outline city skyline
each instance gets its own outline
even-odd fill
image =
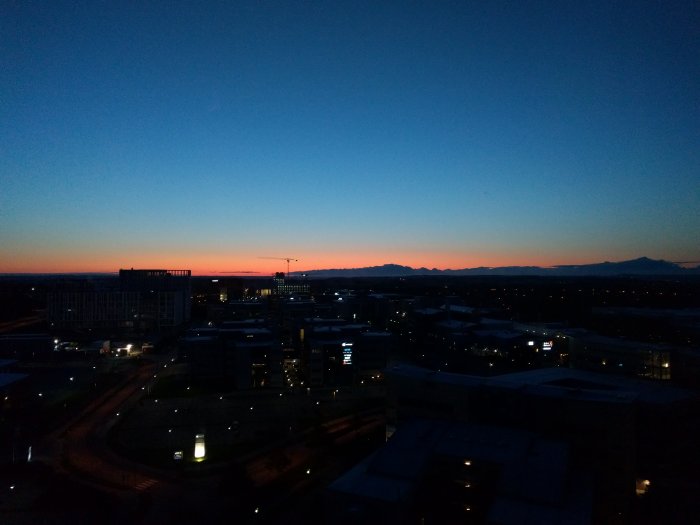
[[[694,2],[544,3],[381,3],[245,3],[208,5],[206,9],[188,3],[129,5],[55,2],[49,5],[17,3],[0,6],[1,108],[0,163],[0,273],[110,272],[129,267],[191,268],[194,274],[286,271],[286,263],[259,257],[293,257],[292,271],[394,264],[441,269],[486,266],[585,264],[647,257],[672,261],[700,261],[700,125],[697,117],[700,106],[700,10]]]

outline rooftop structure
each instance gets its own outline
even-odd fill
[[[564,443],[545,439],[533,433],[520,430],[460,422],[413,419],[401,427],[385,446],[329,486],[329,514],[342,522],[350,516],[357,522],[372,523],[441,522],[497,523],[502,524],[542,523],[581,524],[591,522],[591,504],[590,475],[571,466],[568,446]]]

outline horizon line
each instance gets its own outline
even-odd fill
[[[481,266],[454,268],[444,268],[430,267],[423,265],[418,267],[396,263],[387,263],[376,265],[356,267],[332,268],[322,268],[289,272],[290,276],[294,275],[298,276],[305,273],[331,271],[349,271],[370,268],[381,268],[387,266],[399,266],[413,270],[448,271],[457,271],[483,269],[496,270],[500,268],[528,268],[549,269],[566,268],[604,264],[616,264],[644,259],[673,264],[685,269],[682,265],[687,264],[700,264],[700,261],[669,261],[665,259],[654,259],[644,256],[616,261],[603,261],[590,263],[560,264],[542,266],[538,265],[523,265]],[[4,277],[13,276],[58,276],[81,275],[118,275],[119,269],[109,271],[89,271],[25,272],[0,272],[0,276]],[[248,270],[238,271],[214,271],[199,273],[193,276],[201,277],[223,275],[261,277],[271,276],[278,272],[267,272]],[[691,269],[698,267],[687,267]]]

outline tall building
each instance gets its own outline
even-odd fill
[[[287,296],[297,294],[308,295],[310,292],[310,286],[308,282],[304,281],[288,280],[283,272],[277,272],[273,279],[271,288],[261,290],[261,296],[267,296],[271,295],[276,296]]]
[[[95,332],[126,332],[141,333],[164,332],[174,329],[189,321],[191,306],[191,270],[131,270],[120,270],[118,281],[64,283],[48,294],[47,301],[47,319],[52,330],[61,330]]]

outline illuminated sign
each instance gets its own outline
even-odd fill
[[[534,344],[534,340],[533,342],[532,340],[527,342],[528,346],[534,346],[535,342]]]
[[[204,434],[196,434],[195,439],[194,456],[195,460],[202,461],[206,457]]]
[[[352,349],[353,343],[345,343],[345,342],[341,344],[341,345],[343,349],[343,359],[342,364],[345,365],[351,365],[352,363]]]
[[[542,347],[543,351],[551,351],[553,346],[553,341],[544,341]]]

